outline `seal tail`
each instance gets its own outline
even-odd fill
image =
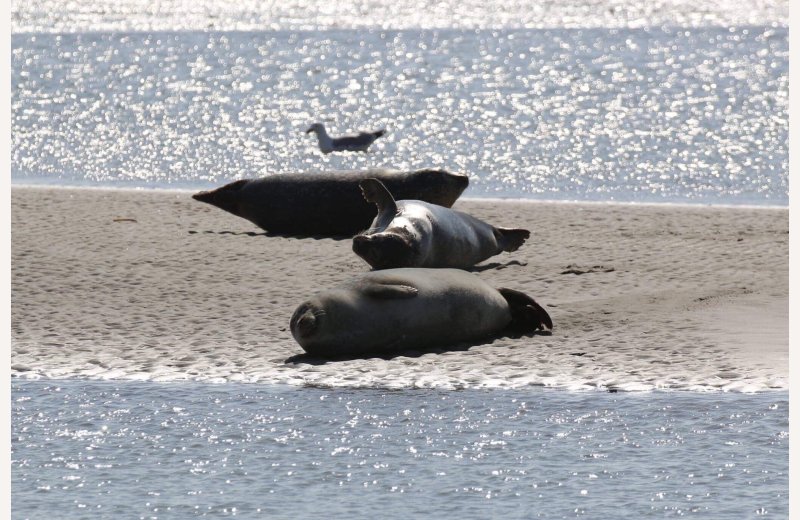
[[[385,129],[381,129],[379,130],[372,133],[372,134],[374,137],[376,139],[383,136],[386,132],[386,130]]]
[[[552,321],[547,311],[534,300],[522,292],[506,288],[497,289],[508,303],[512,318],[509,328],[521,332],[533,332],[537,330],[552,330],[553,326]]]
[[[523,229],[494,228],[494,234],[501,251],[512,252],[517,250],[530,236],[530,231]]]

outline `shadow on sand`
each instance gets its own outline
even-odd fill
[[[499,270],[507,268],[511,266],[527,266],[527,262],[521,262],[517,260],[511,260],[504,263],[498,262],[494,262],[486,264],[480,265],[475,266],[470,269],[471,272],[482,272],[487,270],[494,269]]]
[[[289,233],[274,233],[267,231],[260,232],[244,231],[217,231],[211,230],[201,231],[191,230],[187,232],[192,235],[197,234],[207,234],[226,235],[256,237],[270,237],[319,240],[326,239],[337,241],[351,240],[354,236],[344,235],[309,235]],[[475,266],[468,270],[477,273],[493,269],[500,270],[513,266],[526,266],[528,262],[521,262],[517,260],[511,260],[504,263],[498,262],[493,262]],[[371,270],[376,272],[376,269]]]
[[[479,339],[472,342],[467,342],[444,347],[435,347],[419,349],[411,349],[388,353],[366,353],[349,355],[322,357],[304,353],[291,356],[285,360],[284,364],[297,364],[322,365],[330,363],[363,359],[374,359],[391,360],[399,357],[418,358],[427,354],[438,354],[449,352],[467,351],[473,347],[487,345],[489,341],[506,338],[511,339],[519,339],[524,337],[551,336],[553,331],[540,331],[520,333],[511,331],[496,337]]]
[[[322,239],[330,239],[336,241],[350,240],[353,236],[343,235],[310,235],[287,233],[274,233],[266,231],[260,232],[228,231],[217,231],[209,230],[203,231],[189,230],[188,234],[204,234],[227,235],[239,236],[260,237],[273,237],[284,238],[307,239],[321,240]]]

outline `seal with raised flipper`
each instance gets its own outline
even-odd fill
[[[517,250],[531,234],[528,230],[495,227],[468,214],[419,200],[396,200],[388,188],[377,178],[369,178],[360,183],[364,199],[377,205],[378,213],[369,229],[353,238],[353,251],[375,269],[382,269],[403,267],[454,268],[468,269],[478,263],[501,252]]]
[[[407,172],[375,169],[371,170],[275,174],[256,179],[239,180],[213,190],[193,194],[193,199],[210,204],[250,221],[271,234],[294,236],[350,237],[367,228],[377,213],[376,207],[364,199],[358,184],[366,178],[377,178],[396,193],[404,197],[416,198],[447,207],[452,205],[468,185],[468,176],[443,170],[427,169]]]
[[[456,269],[401,268],[370,272],[359,278],[314,296],[296,309],[290,321],[291,332],[302,348],[311,355],[329,358],[356,356],[369,353],[389,353],[412,349],[436,347],[445,348],[498,336],[505,331],[524,332],[553,329],[552,321],[546,310],[524,293],[507,288],[495,289],[474,274]]]

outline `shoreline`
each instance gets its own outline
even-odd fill
[[[492,202],[529,203],[593,205],[648,206],[662,207],[660,206],[693,208],[704,207],[712,208],[788,210],[791,205],[769,204],[746,204],[724,203],[694,202],[675,202],[671,201],[657,202],[649,201],[645,202],[635,201],[562,199],[550,199],[499,197],[483,197],[463,195],[457,200],[465,202]],[[220,187],[226,183],[211,185],[205,187],[189,188],[137,187],[102,186],[61,185],[43,184],[33,184],[17,183],[12,180],[11,189],[20,189],[87,190],[150,193],[176,193],[191,194]]]
[[[520,250],[488,259],[476,274],[493,285],[523,290],[549,310],[555,324],[553,335],[495,339],[471,348],[318,364],[286,361],[303,352],[288,332],[288,320],[297,305],[310,294],[367,272],[367,265],[352,253],[348,240],[269,237],[247,221],[190,199],[188,190],[96,189],[12,185],[12,359],[13,377],[120,379],[161,381],[252,382],[329,387],[428,388],[521,388],[538,386],[569,390],[723,390],[747,392],[788,389],[788,208],[650,205],[514,200],[460,199],[455,206],[495,225],[530,229],[533,235]]]
[[[569,388],[534,385],[511,387],[496,386],[452,388],[438,387],[424,387],[390,388],[379,385],[371,386],[345,386],[306,384],[300,385],[283,382],[261,381],[228,380],[210,381],[194,379],[156,380],[130,378],[126,379],[99,378],[82,376],[50,377],[39,374],[29,375],[11,374],[10,381],[12,386],[17,383],[39,382],[61,384],[68,382],[79,384],[83,382],[116,385],[128,383],[137,384],[158,384],[167,386],[222,385],[245,389],[257,384],[259,388],[271,387],[281,391],[291,391],[299,388],[314,390],[348,391],[353,390],[418,392],[425,396],[430,390],[444,392],[506,393],[510,395],[524,394],[529,396],[531,392],[583,394],[587,395],[595,393],[638,396],[642,394],[673,395],[680,396],[718,394],[731,396],[766,395],[789,395],[789,388],[768,388],[744,392],[736,391],[727,391],[703,388],[663,388],[629,389],[597,387]]]

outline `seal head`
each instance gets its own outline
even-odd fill
[[[353,240],[353,251],[375,269],[386,269],[401,266],[410,266],[415,264],[415,259],[419,253],[419,244],[415,239],[412,233],[406,229],[402,228],[393,232],[385,233],[363,234],[355,236]]]

